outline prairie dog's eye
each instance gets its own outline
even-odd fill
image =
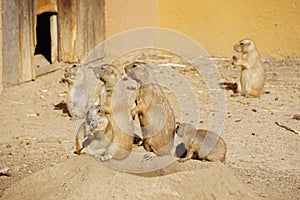
[[[99,109],[98,108],[97,113],[101,113],[101,109]]]
[[[132,67],[135,68],[138,66],[135,64],[133,64]]]
[[[242,42],[240,42],[241,47],[243,45],[245,44]]]

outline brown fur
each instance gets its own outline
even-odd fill
[[[79,156],[85,148],[88,154],[94,155],[102,160],[106,159],[104,156],[107,151],[113,140],[113,131],[109,120],[102,109],[98,106],[91,106],[87,112],[86,121],[82,124],[77,133],[76,138],[76,152]]]
[[[215,134],[215,133],[200,129],[196,130],[191,124],[187,123],[182,123],[181,125],[180,123],[176,129],[176,132],[179,137],[183,137],[185,148],[186,146],[187,152],[186,157],[179,160],[181,162],[194,158],[197,154],[200,159],[204,159],[208,161],[220,161],[224,163],[225,165],[226,159],[225,161],[226,153],[226,145],[223,139]],[[205,137],[211,136],[211,139],[215,139],[215,137],[219,137],[217,142],[210,152],[206,155],[202,157],[203,148],[201,150]]]
[[[124,68],[126,73],[133,79],[137,81],[141,85],[134,99],[137,105],[132,109],[131,114],[133,118],[138,114],[139,119],[142,130],[143,138],[143,145],[147,151],[151,151],[158,155],[170,155],[170,152],[173,146],[175,123],[175,119],[173,111],[161,87],[157,84],[156,79],[154,73],[151,68],[144,63],[136,62],[128,65]]]
[[[111,124],[114,133],[112,143],[106,153],[109,156],[117,160],[123,159],[127,157],[132,150],[133,140],[133,122],[130,116],[130,109],[128,105],[128,100],[126,95],[125,88],[122,83],[121,78],[121,74],[117,68],[112,65],[105,64],[98,67],[94,68],[95,77],[99,79],[104,83],[103,85],[104,89],[103,90],[105,94],[105,99],[101,101],[100,106],[105,112]]]
[[[242,57],[238,58],[237,56],[233,56],[233,65],[241,67],[241,70],[240,83],[238,86],[238,91],[239,91],[241,95],[248,97],[249,96],[256,97],[260,97],[261,93],[262,93],[265,82],[266,75],[263,67],[261,63],[260,56],[252,40],[245,39],[243,40],[242,40],[234,46],[234,50],[237,52],[242,53]]]

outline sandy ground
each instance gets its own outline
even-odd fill
[[[227,145],[226,167],[220,163],[209,163],[196,160],[180,163],[176,162],[159,172],[148,174],[148,177],[134,175],[107,168],[90,156],[79,156],[74,154],[76,129],[69,116],[61,110],[55,110],[55,105],[66,100],[67,87],[59,82],[63,75],[63,69],[38,78],[34,81],[7,89],[2,92],[0,98],[0,133],[1,137],[0,148],[0,169],[9,168],[8,172],[0,175],[0,199],[85,199],[89,198],[118,199],[246,199],[300,199],[300,136],[294,133],[276,125],[276,121],[300,132],[300,121],[292,118],[296,114],[300,114],[300,60],[271,61],[264,64],[267,74],[267,80],[265,88],[266,93],[259,99],[239,97],[233,97],[231,91],[226,91],[226,114],[224,127],[222,135]],[[199,128],[207,128],[210,118],[210,104],[208,90],[192,68],[182,68],[175,69],[186,76],[193,86],[199,103],[201,118],[199,122]],[[237,82],[239,75],[239,69],[233,68],[228,60],[214,60],[224,81],[231,82]],[[179,113],[176,100],[173,101],[170,92],[166,91],[178,120]]]

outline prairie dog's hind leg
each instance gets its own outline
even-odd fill
[[[187,153],[185,158],[182,158],[177,161],[181,162],[184,162],[192,158],[194,154],[194,152],[188,149],[187,148]]]

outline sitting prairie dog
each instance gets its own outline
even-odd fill
[[[124,67],[126,73],[133,79],[139,83],[139,89],[136,93],[135,97],[133,98],[137,105],[132,109],[131,114],[134,120],[135,115],[138,114],[140,124],[143,137],[143,142],[144,148],[148,151],[154,152],[157,155],[170,155],[173,146],[175,125],[175,119],[173,111],[162,89],[158,84],[154,73],[150,67],[147,64],[139,62],[135,62]]]
[[[226,153],[226,145],[223,139],[214,133],[209,131],[200,129],[196,130],[191,124],[187,123],[182,123],[178,125],[176,129],[176,133],[179,137],[183,137],[185,148],[186,146],[187,152],[186,157],[178,160],[181,162],[191,159],[195,157],[197,154],[199,158],[202,159],[209,161],[220,161],[224,163],[225,165],[226,159],[225,161]],[[205,138],[209,133],[212,138],[212,139],[216,139],[213,137],[219,137],[217,143],[215,143],[215,145],[208,154],[203,157],[202,156],[203,150],[203,146],[202,145],[205,139]]]
[[[264,68],[263,67],[261,63],[260,56],[257,50],[256,49],[254,42],[248,39],[243,39],[245,40],[242,40],[234,46],[234,50],[237,52],[242,53],[242,57],[238,58],[237,56],[233,56],[233,65],[241,67],[240,83],[237,89],[239,93],[243,96],[250,97],[248,96],[256,97],[260,97],[261,94],[264,87],[266,77]]]
[[[67,83],[69,90],[67,98],[67,105],[68,111],[71,117],[75,119],[78,118],[85,118],[86,113],[88,109],[88,105],[89,99],[86,82],[86,77],[84,72],[80,67],[79,65],[74,65],[70,67],[69,67],[65,70],[64,77],[61,81]]]
[[[125,158],[131,153],[133,144],[133,132],[134,127],[132,119],[130,115],[130,110],[127,97],[126,90],[122,82],[121,74],[119,70],[114,66],[109,64],[105,64],[94,68],[94,73],[97,79],[100,79],[103,83],[102,96],[106,96],[100,102],[100,107],[103,109],[111,124],[113,132],[113,140],[106,154],[113,159],[120,160]]]
[[[100,106],[91,106],[88,110],[85,121],[80,127],[77,133],[76,138],[76,154],[80,155],[84,148],[88,154],[93,155],[97,157],[102,161],[106,161],[106,160],[110,159],[110,155],[106,153],[113,141],[113,131],[109,120],[105,114],[103,109],[100,108]]]

